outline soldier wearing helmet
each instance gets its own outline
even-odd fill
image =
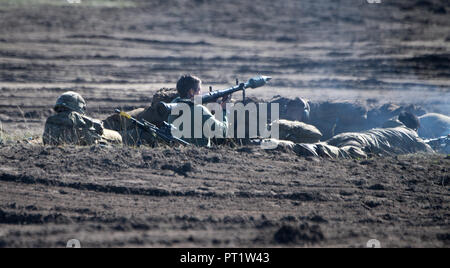
[[[86,103],[85,101],[79,93],[69,91],[59,96],[56,102],[54,109],[56,112],[60,112],[70,110],[84,115],[86,112]]]
[[[54,108],[55,114],[47,119],[43,136],[43,140],[44,144],[49,145],[76,144],[74,145],[90,145],[100,143],[121,143],[122,139],[119,133],[104,128],[103,123],[99,120],[93,119],[86,116],[86,103],[80,94],[70,91],[61,95],[57,100]]]

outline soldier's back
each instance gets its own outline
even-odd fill
[[[87,145],[96,143],[97,140],[101,139],[100,135],[95,133],[90,130],[86,122],[87,117],[86,119],[80,114],[76,112],[72,111],[64,111],[51,116],[47,119],[43,136],[43,140],[44,144],[49,145],[75,144],[78,145]]]
[[[417,132],[406,127],[396,127],[394,128],[377,128],[367,131],[359,133],[344,133],[336,136],[327,141],[328,144],[339,147],[349,146],[353,146],[361,148],[368,152],[387,154],[402,154],[420,152],[434,152],[417,134]]]

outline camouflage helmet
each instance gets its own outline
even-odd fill
[[[60,96],[58,98],[55,105],[54,110],[58,112],[60,111],[67,110],[67,109],[73,111],[83,114],[85,114],[86,110],[86,103],[84,99],[83,99],[81,95],[75,92],[70,91],[64,93]]]

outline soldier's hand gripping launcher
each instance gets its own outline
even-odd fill
[[[121,116],[130,120],[139,128],[158,138],[164,142],[169,145],[173,145],[175,143],[181,144],[186,146],[191,144],[183,140],[172,135],[171,132],[173,126],[164,121],[164,125],[160,128],[149,122],[145,120],[140,121],[134,118],[129,114],[118,109],[114,111]]]
[[[220,98],[230,95],[238,91],[244,91],[248,88],[256,88],[261,87],[267,84],[272,78],[267,76],[259,76],[249,79],[246,83],[242,83],[236,86],[221,90],[213,91],[206,94],[202,96],[202,104],[210,103],[216,101]],[[156,108],[157,113],[160,118],[164,118],[166,120],[171,113],[172,107],[177,103],[168,103],[160,102]]]

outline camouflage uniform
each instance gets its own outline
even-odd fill
[[[104,129],[103,124],[101,121],[90,118],[84,115],[86,110],[86,103],[80,95],[74,92],[66,92],[58,98],[54,109],[57,113],[47,119],[43,136],[43,141],[45,145],[60,145],[64,144],[89,145],[100,143],[121,143],[121,139],[120,134],[112,130]]]
[[[117,114],[114,114],[109,117],[103,121],[104,125],[110,129],[112,129],[120,133],[122,137],[123,143],[130,146],[138,146],[142,145],[153,146],[157,145],[157,141],[156,136],[143,130],[139,128],[130,120]],[[130,116],[140,121],[144,120],[156,124],[155,119],[155,113],[151,106],[145,109],[140,108],[127,112]]]
[[[214,128],[218,128],[222,131],[224,139],[227,136],[228,124],[226,112],[223,113],[223,120],[221,121],[217,120],[213,114],[209,110],[209,109],[202,105],[194,104],[193,100],[187,99],[183,99],[179,97],[172,101],[172,103],[184,103],[190,106],[191,114],[191,138],[180,137],[190,144],[201,146],[211,147],[211,140],[208,134],[203,132],[205,124],[213,124]],[[201,110],[202,118],[201,124],[194,119],[195,115],[194,110],[197,109]],[[202,130],[202,138],[194,138],[194,130],[197,128]],[[173,122],[179,117],[174,115],[169,115],[168,122],[169,124],[173,124]],[[182,128],[179,130],[182,131]]]
[[[327,158],[336,159],[348,159],[359,158],[363,159],[367,158],[367,154],[360,148],[353,146],[348,146],[338,147],[330,145],[325,142],[310,144],[303,143],[295,144],[294,149],[293,147],[294,152],[301,156],[307,156]]]
[[[367,154],[374,153],[372,154],[390,155],[405,154],[421,152],[434,153],[433,149],[423,140],[419,137],[416,131],[407,127],[401,122],[395,119],[385,123],[386,128],[377,128],[362,132],[354,132],[344,133],[337,135],[325,142],[312,144],[296,144],[294,150],[298,154],[304,156],[310,156],[330,158],[367,158]]]
[[[418,135],[416,131],[401,125],[400,127],[390,128],[378,128],[359,133],[346,133],[340,134],[327,141],[327,144],[338,147],[352,146],[363,149],[366,153],[373,153],[387,155],[404,154],[422,152],[428,152],[432,153],[433,151],[430,146],[425,143]]]

